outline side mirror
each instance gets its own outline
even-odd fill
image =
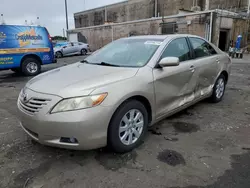
[[[67,46],[63,46],[64,49],[68,47]]]
[[[159,62],[159,66],[162,67],[177,66],[180,64],[179,59],[180,58],[174,57],[168,57],[161,59],[161,61]]]

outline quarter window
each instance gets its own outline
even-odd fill
[[[188,46],[187,42],[185,38],[180,38],[172,41],[167,47],[163,53],[161,59],[167,57],[178,57],[180,61],[181,62],[186,61],[191,59],[190,52],[190,50]]]
[[[197,38],[189,38],[194,50],[194,54],[196,58],[199,58],[213,55],[217,54],[217,53],[211,45],[205,41],[201,39]]]

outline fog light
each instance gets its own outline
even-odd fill
[[[73,138],[61,137],[60,142],[67,143],[72,143],[73,144],[78,143],[77,139],[75,138]]]

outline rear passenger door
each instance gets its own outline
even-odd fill
[[[211,92],[216,79],[220,71],[219,66],[220,61],[219,56],[215,50],[209,43],[204,40],[200,38],[193,37],[189,37],[189,40],[191,45],[193,49],[194,61],[196,66],[195,68],[197,72],[198,76],[197,82],[197,86],[195,90],[195,93],[196,97],[201,97],[210,93]]]
[[[78,54],[79,52],[80,54],[81,49],[80,51],[80,46],[78,42],[73,43],[74,45],[74,53]]]

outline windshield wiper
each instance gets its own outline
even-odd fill
[[[120,67],[119,65],[112,64],[104,62],[101,62],[100,65],[107,66]]]

